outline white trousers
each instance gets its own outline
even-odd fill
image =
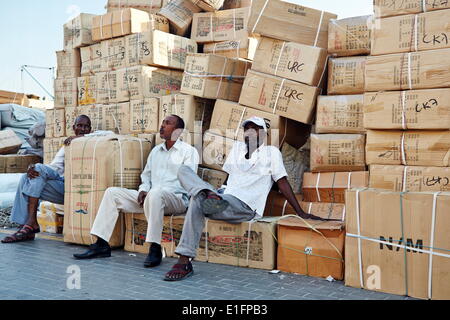
[[[112,187],[106,190],[90,233],[107,241],[109,241],[119,216],[119,212],[134,213],[144,213],[148,223],[146,242],[161,243],[164,215],[177,215],[185,213],[187,207],[182,199],[181,195],[177,195],[159,188],[152,188],[148,193],[142,208],[137,202],[139,191],[122,188]]]

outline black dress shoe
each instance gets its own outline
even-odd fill
[[[105,246],[100,246],[96,243],[93,244],[89,246],[89,250],[84,253],[80,254],[73,254],[74,258],[79,259],[89,259],[96,258],[111,257],[111,248],[109,245]]]
[[[162,258],[162,250],[161,245],[154,243],[153,242],[150,248],[149,253],[144,262],[144,267],[155,267],[161,264]]]

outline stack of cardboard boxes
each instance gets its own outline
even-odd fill
[[[450,122],[450,51],[448,23],[450,16],[450,6],[447,1],[391,1],[389,5],[384,1],[375,0],[375,17],[371,45],[371,55],[366,59],[363,108],[364,126],[367,131],[366,161],[370,168],[370,190],[352,190],[346,194],[347,213],[346,264],[345,283],[350,286],[429,299],[441,299],[450,297],[448,268],[450,263],[447,213],[450,199],[448,183],[449,178]]]

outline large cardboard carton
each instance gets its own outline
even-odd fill
[[[241,92],[243,81],[251,65],[248,61],[228,58],[222,56],[209,54],[189,54],[186,59],[185,71],[183,77],[181,89],[181,93],[189,94],[200,97],[211,99],[221,99],[233,101],[238,101]]]
[[[383,165],[370,165],[370,179],[369,188],[382,189],[391,191],[406,192],[427,192],[450,191],[450,168],[446,167],[430,167]]]
[[[374,27],[371,48],[371,55],[377,55],[428,50],[432,50],[450,47],[448,39],[450,35],[448,24],[450,17],[450,10],[441,10],[414,15],[409,15],[377,19],[375,22],[376,29]]]
[[[450,89],[426,89],[424,90],[417,90],[369,93],[364,94],[364,127],[370,129],[441,129],[450,130]]]
[[[155,15],[150,15],[146,12],[132,8],[128,8],[106,13],[106,14],[94,17],[92,29],[92,37],[94,41],[98,41],[108,39],[125,36],[130,34],[153,30],[155,29],[167,32],[169,31],[168,21],[163,17]]]
[[[30,155],[32,154],[25,155],[21,155],[11,154],[9,155],[0,155],[0,173],[26,173],[29,165],[37,163],[41,163],[42,158],[36,155]]]
[[[445,0],[374,0],[374,9],[375,17],[380,17],[395,16],[409,14],[414,14],[431,11],[438,10],[446,9],[450,8],[450,3]]]
[[[66,126],[65,109],[46,109],[46,117],[45,138],[57,138],[66,136]]]
[[[102,44],[98,43],[90,46],[80,48],[81,58],[81,75],[85,76],[88,75],[94,75],[97,73],[101,72],[102,68]]]
[[[366,16],[360,16],[337,20],[335,19],[330,20],[328,34],[328,53],[338,56],[348,56],[365,55],[370,54],[371,42],[371,33],[373,16],[370,15]]]
[[[251,70],[249,70],[245,79],[239,101],[240,104],[275,114],[297,121],[307,124],[310,124],[312,121],[316,104],[316,99],[319,93],[319,88],[275,76],[269,75]]]
[[[64,137],[60,138],[45,138],[43,142],[43,154],[44,152],[43,163],[46,164],[50,164],[53,160],[56,154],[60,149],[63,145],[64,141],[67,137]]]
[[[450,267],[450,257],[448,253],[450,246],[448,212],[450,204],[450,193],[403,193],[372,189],[366,190],[352,190],[347,192],[346,197],[347,214],[346,221],[345,268],[345,284],[348,286],[424,299],[448,300],[450,296],[450,275],[448,271]]]
[[[60,79],[56,78],[54,82],[55,99],[54,104],[55,108],[58,109],[68,107],[74,107],[78,105],[78,93],[77,78],[66,78]]]
[[[359,172],[341,172],[319,173],[304,172],[302,190],[305,202],[310,202],[341,203],[345,203],[345,191],[354,188],[364,188],[369,186],[369,172],[365,171],[361,171]]]
[[[165,0],[112,0],[108,0],[106,7],[108,13],[109,12],[120,10],[127,8],[131,8],[139,10],[145,11],[150,14],[159,12],[158,11],[169,1]]]
[[[16,104],[28,107],[30,102],[26,94],[15,92],[0,90],[0,104],[8,104],[13,103],[11,104]]]
[[[367,164],[381,164],[402,165],[429,166],[446,167],[450,166],[450,131],[398,131],[368,130],[367,135],[366,156]]]
[[[209,43],[205,43],[203,46],[203,53],[217,54],[223,56],[230,58],[240,58],[249,60],[253,60],[256,50],[258,43],[258,37],[245,37],[238,40],[223,41],[219,42]]]
[[[105,191],[109,187],[120,187],[132,189],[137,189],[140,183],[140,176],[151,147],[150,143],[131,137],[110,135],[108,136],[100,136],[85,137],[73,140],[69,148],[66,148],[65,174],[64,227],[64,241],[81,244],[91,244],[96,241],[96,237],[89,234]],[[123,245],[125,231],[122,215],[117,223],[109,244],[114,247]]]
[[[450,53],[450,49],[440,49],[411,53],[406,53],[367,57],[365,77],[365,91],[405,90],[420,89],[441,88],[450,87]]]
[[[96,15],[84,13],[82,13],[71,20],[64,25],[64,50],[68,50],[77,48],[88,45],[92,44],[96,41],[92,37],[92,26],[93,20]]]
[[[89,105],[97,103],[97,77],[95,76],[84,76],[78,78],[78,106],[87,105]]]
[[[302,137],[307,137],[310,131],[310,126],[278,116],[278,115],[256,109],[250,108],[231,101],[221,100],[217,100],[215,104],[210,126],[209,127],[210,131],[228,138],[236,140],[243,141],[243,133],[242,122],[247,119],[253,116],[261,117],[265,120],[268,131],[268,137],[267,144],[279,147],[285,142],[289,143],[298,148],[300,148],[306,141]]]
[[[316,124],[315,129],[316,133],[363,133],[367,130],[364,129],[363,118],[364,95],[337,95],[335,96],[319,96],[317,101]]]
[[[147,99],[131,100],[130,103],[130,133],[156,133],[159,131],[160,125],[159,117],[160,99],[158,98],[145,98]]]
[[[223,165],[227,157],[236,141],[207,131],[203,137],[203,151],[202,153],[203,157],[202,166],[212,169],[218,170],[222,170]]]
[[[124,36],[119,38],[105,40],[101,42],[101,57],[102,55],[101,64],[101,71],[104,72],[110,71],[117,70],[121,68],[125,68],[127,66],[126,61],[127,63],[126,56],[126,46],[125,42],[126,38]]]
[[[56,204],[46,201],[42,201],[39,206],[39,210],[37,214],[37,221],[42,232],[53,233],[58,234],[62,234],[63,230],[64,210],[64,205]]]
[[[201,130],[197,133],[202,133],[210,128],[211,119],[214,107],[214,102],[213,100],[196,97],[191,95],[179,94],[171,94],[173,95],[161,96],[161,106],[159,110],[159,121],[161,124],[165,117],[173,114],[181,117],[185,123],[185,129],[190,132],[195,132],[196,128]]]
[[[130,109],[130,105],[129,101],[124,103],[112,104],[107,105],[103,105],[103,110],[104,114],[103,119],[103,130],[113,131],[114,133],[122,135],[126,135],[131,133],[130,127],[131,123],[130,119],[131,117]]]
[[[223,9],[223,10],[239,8],[250,7],[251,7],[252,0],[224,0]]]
[[[192,2],[205,11],[212,12],[220,10],[222,8],[224,1],[225,0],[195,0]]]
[[[327,172],[350,171],[364,171],[366,166],[365,157],[365,136],[362,134],[313,134],[311,137],[311,158],[310,167],[312,172]]]
[[[292,42],[285,42],[285,41],[261,37],[256,50],[252,65],[252,70],[265,73],[300,82],[313,86],[319,86],[325,73],[327,61],[327,53],[326,49],[304,45]]]
[[[126,62],[129,67],[137,65],[149,65],[166,67],[183,70],[186,62],[186,55],[189,53],[197,53],[198,50],[196,42],[188,38],[183,37],[156,30],[152,31],[135,34],[125,37],[126,47]]]
[[[228,175],[226,172],[222,171],[199,167],[197,173],[201,179],[210,184],[216,189],[220,189],[221,188],[228,177]]]
[[[354,57],[330,58],[328,66],[328,95],[337,95],[360,94],[364,93],[365,89],[365,73],[367,61],[367,57],[363,56],[358,56]]]
[[[75,78],[80,76],[81,66],[80,49],[69,49],[71,50],[64,51],[64,50],[56,52],[57,62],[57,78]]]
[[[192,22],[194,12],[197,13],[203,10],[198,6],[191,0],[172,0],[162,7],[158,14],[165,17],[169,20],[170,26],[170,32],[177,35],[181,36],[185,36],[187,34]]]
[[[5,129],[0,131],[0,154],[15,154],[20,148],[23,142],[15,133],[13,130],[9,129]]]
[[[344,280],[344,251],[345,229],[345,223],[341,221],[330,221],[304,220],[300,218],[292,217],[287,217],[278,221],[278,239],[277,262],[277,269],[283,271],[296,273],[316,277],[326,278],[330,276],[336,280]]]
[[[105,104],[111,103],[115,103],[125,101],[129,97],[122,97],[119,100],[118,92],[119,80],[118,75],[118,71],[110,71],[106,72],[103,72],[96,74],[97,98],[97,102]]]
[[[191,39],[199,43],[203,43],[225,41],[236,40],[248,37],[248,20],[250,11],[250,7],[209,12],[194,13],[193,18],[191,34]]]
[[[309,8],[300,5],[278,0],[252,0],[251,13],[249,21],[249,31],[264,36],[286,41],[290,41],[312,46],[317,46],[323,48],[327,48],[328,32],[328,26],[330,19],[336,19],[337,15],[327,12]]]

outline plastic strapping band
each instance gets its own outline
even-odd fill
[[[100,38],[102,39],[104,38],[103,33],[103,15],[101,15],[100,20]]]
[[[360,288],[364,288],[363,274],[362,261],[362,257],[361,240],[360,235],[361,237],[360,224],[360,200],[359,198],[360,194],[360,190],[356,190],[356,218],[357,222],[358,250],[358,258],[359,268]]]
[[[226,69],[226,67],[228,59],[225,58],[224,61],[223,69],[222,70],[219,84],[217,89],[216,96],[217,97],[219,97],[220,90],[223,82],[223,75]],[[232,77],[231,75],[230,77]]]
[[[111,114],[113,118],[115,124],[115,128],[116,128],[119,134],[121,134],[121,131],[119,123],[114,113],[114,110],[110,110],[112,111]],[[116,106],[116,111],[119,107],[119,105],[118,104],[114,105]],[[120,146],[120,141],[119,144]]]
[[[210,13],[210,29],[212,37],[212,42],[214,42],[214,33],[215,35],[213,28],[213,13]]]
[[[249,257],[250,247],[251,235],[252,225],[254,222],[253,220],[248,222],[249,228],[248,227],[247,244],[246,261],[246,266],[250,265],[249,264]]]
[[[279,54],[279,56],[276,66],[274,75],[277,76],[278,68],[279,68],[279,64],[281,60],[283,53],[286,43],[284,40]]]
[[[316,47],[318,42],[320,33],[323,20],[324,16],[324,11],[321,11],[321,15],[320,20],[317,31],[316,36],[314,43],[314,45],[312,46]]]
[[[408,166],[406,166],[404,167],[402,187],[402,192],[406,192],[406,186],[407,178],[407,174]]]
[[[419,17],[416,13],[415,17],[414,26],[415,30],[414,33],[415,37],[414,35],[414,43],[416,53],[418,50],[418,27]]]
[[[346,212],[346,208],[345,203],[343,207],[342,217],[342,221],[345,221]]]
[[[235,129],[234,139],[237,139],[238,133],[242,123],[247,107],[243,107],[243,111],[242,112],[239,120],[238,123],[236,130]]]
[[[431,222],[430,243],[429,265],[428,282],[428,299],[432,299],[432,283],[433,263],[433,252],[435,232],[436,209],[437,205],[437,199],[438,195],[442,192],[437,192],[433,194],[432,220]]]
[[[308,214],[311,214],[312,210],[312,202],[310,202],[309,205],[308,210]]]
[[[286,80],[287,79],[283,78],[280,85],[279,91],[278,91],[277,95],[272,112],[274,115],[276,112],[277,106],[283,87]]]
[[[216,48],[218,43],[216,41],[214,44],[213,50],[213,54],[217,53],[216,52]]]
[[[317,175],[316,187],[316,191],[318,200],[318,202],[321,202],[321,199],[319,191],[319,186],[321,173],[319,172]]]
[[[349,172],[348,175],[348,181],[347,188],[348,190],[351,189],[351,182],[352,172]]]
[[[407,54],[408,56],[408,81],[409,89],[412,90],[412,78],[411,61],[411,54],[413,53],[409,53]]]
[[[269,2],[269,0],[266,0],[266,1],[256,21],[255,22],[254,27],[253,25],[252,32],[250,33],[254,33],[258,23],[262,16]]]
[[[407,165],[406,159],[405,144],[405,132],[402,132],[401,141],[401,157],[402,165]]]
[[[236,48],[236,57],[237,59],[240,58],[239,52],[240,52],[241,39],[240,41],[239,39],[237,42],[238,44]]]
[[[288,202],[289,201],[285,200],[283,205],[282,212],[282,216],[286,215],[285,214],[285,212]]]
[[[402,129],[405,130],[407,129],[406,118],[406,91],[402,91]]]
[[[427,12],[427,9],[426,0],[422,0],[422,8],[423,12]]]

